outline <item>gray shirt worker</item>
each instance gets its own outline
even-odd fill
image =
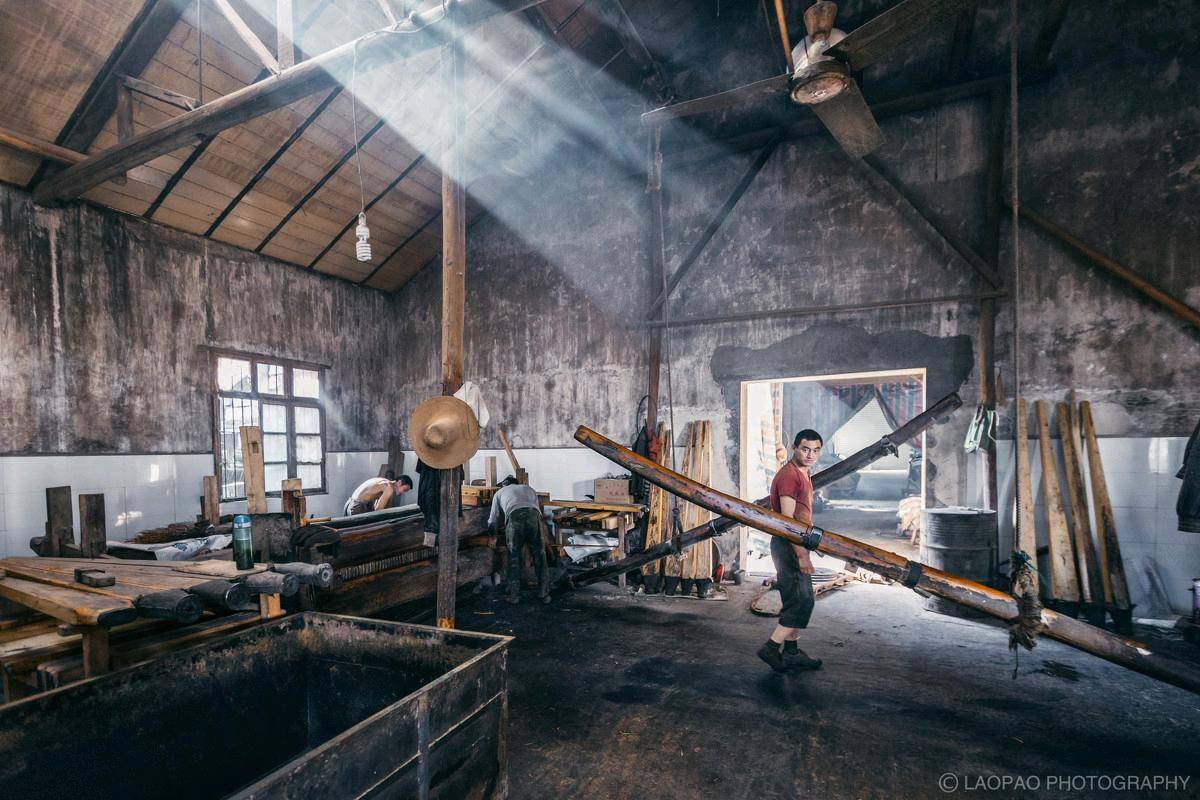
[[[540,515],[540,508],[536,491],[528,485],[518,484],[510,484],[499,489],[495,494],[492,502],[488,525],[493,528],[497,523],[502,511],[506,518],[511,517],[513,511],[523,508],[530,508],[534,510]]]

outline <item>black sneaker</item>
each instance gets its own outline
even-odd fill
[[[822,665],[822,660],[809,657],[803,650],[798,649],[793,653],[784,651],[781,656],[783,662],[788,670],[800,671],[815,670],[820,669]]]
[[[769,643],[764,643],[757,652],[758,657],[762,660],[775,671],[781,673],[787,670],[780,648]]]

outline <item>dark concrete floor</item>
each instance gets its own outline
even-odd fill
[[[885,798],[944,798],[938,779],[948,772],[958,780],[958,795],[982,797],[1200,797],[1200,698],[1045,639],[1020,658],[1017,678],[1001,627],[924,612],[921,598],[901,587],[857,584],[822,597],[801,646],[826,662],[820,672],[782,676],[770,672],[753,654],[775,624],[746,610],[757,586],[730,587],[731,600],[723,603],[629,596],[608,585],[589,587],[542,606],[528,594],[517,608],[501,602],[499,592],[478,597],[460,610],[460,627],[515,635],[509,656],[511,798],[558,798]],[[1173,791],[1104,791],[1097,776],[1180,776]],[[1039,781],[1039,791],[1021,790],[1011,780]],[[1080,776],[1073,791],[1061,784],[1069,776]]]

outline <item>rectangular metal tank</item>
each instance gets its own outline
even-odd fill
[[[506,637],[306,612],[276,620],[170,656],[0,707],[0,798],[206,798],[506,798],[506,717]]]

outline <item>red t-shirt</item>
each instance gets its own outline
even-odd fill
[[[811,525],[812,517],[812,503],[813,489],[810,477],[801,471],[790,459],[780,470],[773,479],[770,491],[770,505],[774,511],[781,512],[780,497],[792,497],[796,503],[794,519]]]

